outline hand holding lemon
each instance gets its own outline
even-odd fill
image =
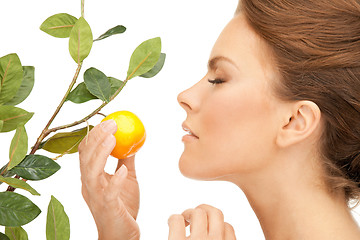
[[[116,144],[111,154],[114,157],[120,159],[124,159],[129,157],[133,155],[142,147],[144,143],[146,138],[146,134],[144,126],[140,119],[133,113],[129,111],[118,111],[108,115],[101,122],[111,119],[115,121],[117,125],[117,130],[114,135],[116,140]]]
[[[103,123],[96,126],[89,132],[88,138],[83,140],[79,146],[79,154],[83,196],[97,224],[99,235],[99,239],[111,239],[115,236],[120,239],[138,240],[140,235],[139,227],[136,221],[139,208],[139,188],[136,175],[134,159],[134,155],[144,143],[146,136],[144,126],[136,115],[128,111],[119,111],[111,114],[102,120]],[[104,170],[109,154],[119,159],[117,167],[114,174],[108,173]],[[116,126],[111,122],[104,122],[111,119],[116,122]]]

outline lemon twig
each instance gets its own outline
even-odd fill
[[[70,92],[75,84],[82,66],[82,63],[78,64],[75,74],[72,81],[69,86],[68,89],[63,98],[58,106],[50,119],[41,133],[36,142],[32,148],[30,155],[35,153],[38,149],[43,139],[51,133],[48,129],[51,124],[54,120],[57,115],[64,104]],[[9,186],[7,190],[8,191],[13,191],[16,189],[10,186]],[[16,178],[20,178],[17,174],[15,177]],[[25,179],[22,180],[26,181]]]
[[[64,96],[59,105],[52,116],[47,124],[43,130],[37,141],[33,147],[32,148],[32,152],[31,150],[30,154],[34,154],[37,150],[42,140],[52,132],[48,130],[49,128],[49,127],[59,112],[66,100],[73,87],[75,84],[82,66],[82,64],[81,62],[78,66],[72,81],[67,91]]]
[[[68,89],[60,103],[54,113],[45,127],[38,138],[31,151],[30,154],[34,154],[38,149],[43,139],[51,133],[48,129],[55,118],[64,104],[68,96],[72,89],[75,84],[80,72],[82,66],[82,62],[79,62],[75,74],[72,81],[69,86]],[[86,0],[81,0],[81,16],[84,17],[84,1]],[[9,186],[7,190],[8,191],[13,191],[16,189],[10,186]],[[20,178],[17,174],[14,178]],[[27,179],[23,179],[24,182]]]
[[[105,117],[106,117],[106,115],[102,113],[98,112],[97,114],[102,116]]]
[[[126,83],[128,80],[126,79],[123,83],[121,87],[110,97],[110,101],[108,102],[103,102],[102,105],[101,105],[91,113],[82,119],[74,122],[70,124],[68,124],[53,128],[48,130],[48,133],[55,132],[59,130],[60,130],[72,127],[80,124],[85,122],[95,115],[99,113],[103,107],[104,107],[114,99],[120,92],[126,84]]]
[[[38,138],[30,153],[30,154],[34,154],[38,149],[43,139],[49,135],[50,133],[55,132],[59,130],[69,128],[80,124],[87,121],[89,119],[100,112],[102,108],[106,106],[109,103],[119,94],[126,84],[129,79],[129,77],[125,79],[121,87],[119,87],[115,93],[110,97],[110,101],[108,102],[104,102],[96,109],[91,113],[82,119],[78,121],[73,122],[73,123],[49,129],[48,128],[60,110],[64,103],[67,97],[77,80],[79,73],[81,69],[82,63],[79,64],[72,82],[71,83],[68,90],[65,95],[55,112],[44,129],[41,134]],[[16,189],[10,186],[9,186],[7,190],[8,191],[13,191]],[[14,178],[20,178],[17,174]],[[22,180],[26,181],[26,178]]]
[[[137,70],[145,61],[149,56],[152,53],[150,53],[135,69],[124,81],[122,85],[117,90],[110,98],[109,102],[103,102],[101,106],[100,106],[91,113],[82,119],[78,121],[73,122],[73,123],[60,126],[50,129],[48,129],[46,133],[47,133],[46,136],[53,132],[57,132],[56,131],[68,128],[78,125],[86,121],[95,115],[101,113],[99,113],[103,107],[104,107],[114,99],[119,94],[126,84],[127,82]]]
[[[74,123],[58,127],[51,129],[48,130],[49,133],[54,132],[58,130],[71,127],[79,124],[83,122],[86,122],[87,124],[87,133],[85,137],[86,137],[86,144],[88,139],[88,134],[90,130],[90,128],[89,124],[87,120],[93,116],[97,114],[101,114],[99,112],[102,108],[108,104],[109,103],[104,102],[102,105],[86,117],[79,121],[74,122]],[[62,153],[54,158],[52,159],[55,160],[56,160],[61,157],[68,153],[79,143],[80,143],[83,138],[78,141],[69,149],[63,153]],[[120,92],[125,85],[127,81],[128,80],[125,80],[123,85],[116,91],[112,97],[111,97],[109,102],[113,100]]]
[[[81,0],[81,17],[84,17],[84,0]]]

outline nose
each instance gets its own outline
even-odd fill
[[[205,75],[202,79],[189,88],[179,94],[177,98],[178,102],[183,109],[188,113],[190,112],[194,113],[199,111],[203,101],[205,101],[206,95],[206,87],[205,83],[208,81],[206,81],[206,77]]]
[[[184,91],[179,94],[178,93],[177,100],[178,102],[183,109],[187,112],[192,110],[192,108],[190,104],[189,105],[188,93],[189,89],[188,89]]]
[[[200,105],[201,91],[201,87],[199,87],[200,85],[201,79],[200,81],[196,83],[196,84],[180,93],[177,98],[178,102],[183,109],[188,113],[191,111],[191,112],[195,112],[198,111]]]

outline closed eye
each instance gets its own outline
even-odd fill
[[[220,84],[226,81],[223,81],[225,80],[219,79],[218,78],[213,80],[208,79],[208,82],[214,84],[215,85],[216,84]]]

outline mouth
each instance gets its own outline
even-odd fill
[[[198,139],[200,138],[194,133],[192,131],[184,122],[182,125],[183,130],[189,134],[185,135],[188,136],[194,137]]]

